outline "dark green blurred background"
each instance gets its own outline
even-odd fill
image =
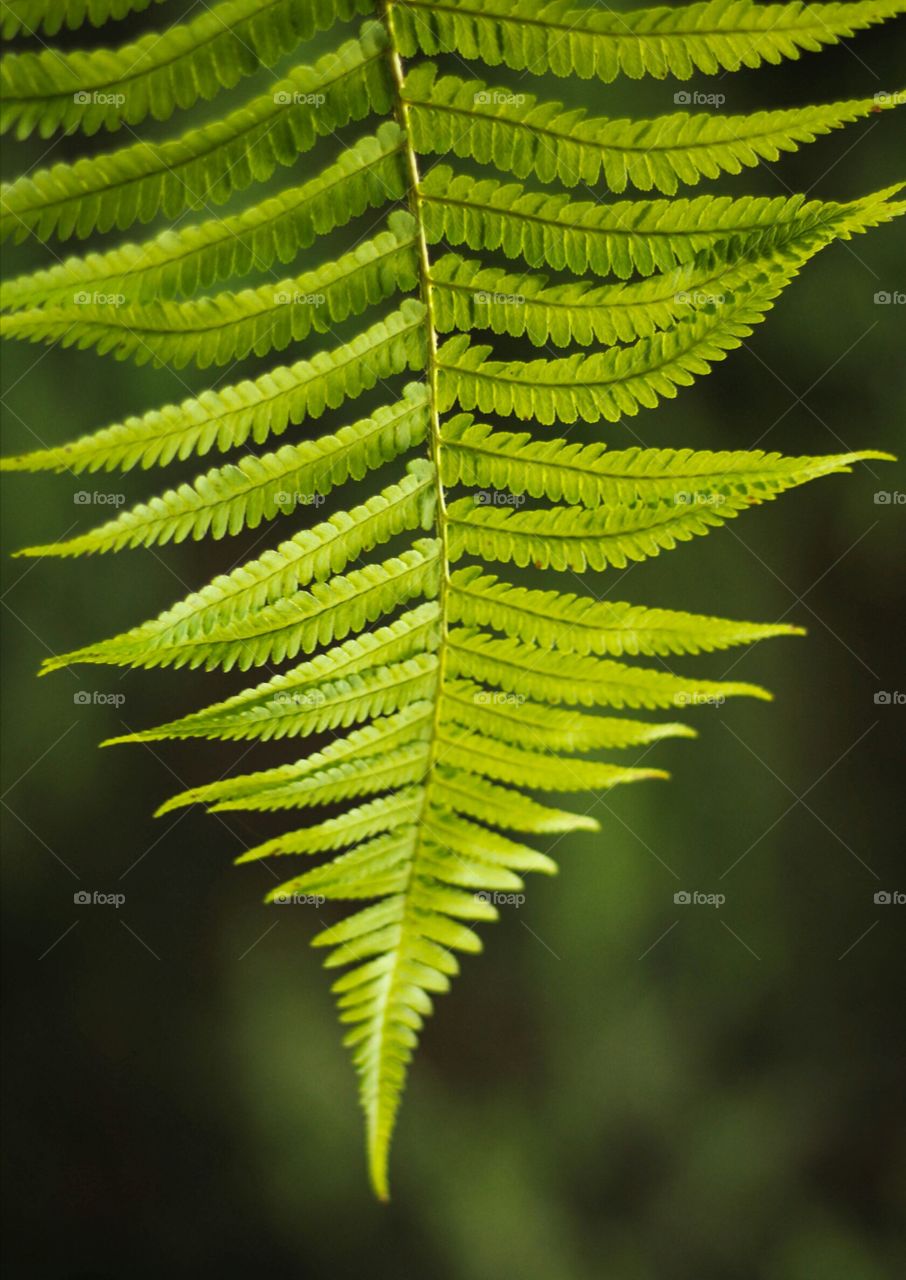
[[[205,1275],[435,1277],[439,1280],[883,1280],[904,1273],[902,1067],[903,906],[875,904],[876,892],[903,890],[903,705],[877,703],[877,693],[904,691],[902,573],[905,504],[875,502],[875,493],[906,492],[902,466],[872,463],[759,508],[713,536],[588,588],[616,599],[808,626],[809,638],[674,664],[676,670],[765,682],[776,704],[735,702],[690,713],[701,740],[663,745],[646,758],[673,771],[673,782],[573,798],[601,818],[602,833],[556,841],[561,876],[530,882],[525,907],[504,912],[425,1030],[394,1147],[394,1203],[379,1208],[366,1189],[355,1085],[318,958],[306,944],[319,925],[313,911],[261,905],[273,879],[263,865],[231,869],[231,858],[281,825],[248,814],[221,821],[192,810],[155,822],[152,809],[181,786],[298,755],[297,748],[168,744],[97,751],[101,737],[164,720],[242,686],[244,678],[83,668],[36,681],[40,659],[141,621],[291,526],[220,544],[128,553],[89,562],[5,561],[6,1257],[11,1278],[155,1278]],[[906,292],[904,232],[898,224],[820,254],[742,349],[679,400],[621,426],[584,429],[614,444],[779,449],[792,454],[903,446],[905,305],[875,305],[875,292]],[[4,452],[58,442],[210,385],[210,373],[138,369],[87,353],[6,344]],[[861,96],[902,86],[904,22],[817,58],[685,87],[726,94],[725,112]],[[723,185],[728,190],[847,199],[905,177],[902,113],[888,113],[816,143],[802,154]],[[73,501],[78,489],[142,496],[156,490],[153,475],[6,479],[5,548],[53,540],[110,514]],[[597,115],[669,113],[677,83],[568,88]],[[173,4],[114,28],[111,42],[181,15]],[[33,243],[5,253],[6,276],[51,260]],[[7,176],[38,162],[47,143],[5,147]],[[121,908],[75,905],[79,890],[125,894]],[[679,890],[725,894],[721,908],[674,904]],[[367,216],[318,251],[326,257],[373,225]],[[326,143],[299,162],[297,181],[331,158]],[[41,163],[111,144],[109,138],[59,147]],[[356,405],[309,428],[313,435],[361,416]],[[238,103],[269,82],[267,75],[231,95]],[[563,97],[564,85],[532,81],[529,89]],[[264,367],[250,360],[228,382]],[[486,75],[513,87],[516,74]]]

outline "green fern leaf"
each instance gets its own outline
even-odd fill
[[[455,52],[464,59],[478,58],[492,66],[503,64],[516,70],[612,81],[619,75],[690,78],[694,73],[712,74],[800,57],[800,51],[816,51],[869,26],[906,12],[903,0],[856,0],[852,3],[789,3],[757,4],[747,0],[707,0],[703,3],[622,12],[579,7],[574,0],[557,0],[539,7],[530,0],[486,0],[479,7],[471,0],[400,0],[395,12],[395,29],[401,54]]]
[[[389,121],[381,125],[374,136],[366,137],[341,153],[336,163],[308,182],[289,189],[241,213],[166,232],[141,245],[128,244],[103,254],[93,252],[83,259],[71,258],[47,269],[0,284],[0,307],[7,309],[71,303],[77,295],[121,296],[135,304],[193,294],[222,280],[240,277],[255,269],[268,270],[275,262],[290,263],[318,237],[340,227],[370,208],[378,208],[405,195],[402,136],[397,124]]]
[[[230,114],[224,121],[192,130],[177,139],[156,145],[142,142],[105,155],[34,172],[0,190],[0,238],[24,239],[31,231],[41,239],[86,237],[95,230],[126,229],[135,221],[147,222],[162,212],[171,220],[186,210],[224,203],[233,193],[270,177],[278,165],[289,166],[318,139],[353,120],[361,120],[374,111],[387,112],[392,101],[383,52],[382,27],[372,23],[359,41],[351,41],[310,67],[299,67],[270,91]]]
[[[853,200],[676,192],[750,169],[903,102],[900,93],[734,115],[693,111],[631,120],[620,98],[586,93],[588,111],[488,83],[478,64],[588,81],[718,75],[801,57],[906,12],[906,0],[763,3],[715,0],[644,9],[511,0],[229,0],[158,33],[81,50],[13,51],[0,67],[0,126],[22,137],[129,130],[128,144],[22,173],[1,190],[0,235],[37,248],[0,288],[3,335],[176,369],[262,361],[252,372],[81,436],[2,459],[4,471],[123,472],[216,456],[105,523],[22,553],[59,558],[199,540],[278,529],[269,541],[149,619],[45,661],[46,672],[77,663],[232,671],[264,670],[226,695],[111,742],[218,741],[257,744],[322,737],[259,766],[185,789],[159,806],[162,815],[193,804],[250,815],[301,813],[283,834],[258,834],[238,862],[303,854],[309,861],[267,895],[355,904],[313,940],[342,975],[332,984],[359,1080],[372,1187],[387,1198],[389,1147],[411,1058],[426,1016],[497,913],[491,894],[522,893],[526,872],[555,873],[554,858],[520,839],[599,830],[595,818],[538,800],[531,792],[600,792],[669,775],[646,756],[696,732],[665,713],[769,693],[757,684],[679,670],[686,658],[802,632],[796,624],[751,622],[611,600],[611,587],[552,590],[546,570],[595,575],[664,553],[803,483],[891,455],[868,449],[817,457],[739,449],[730,412],[721,449],[630,447],[610,431],[555,438],[550,425],[624,421],[691,386],[741,344],[818,251],[906,214],[901,183]],[[6,0],[0,30],[11,36],[99,26],[148,8],[153,0]],[[225,112],[203,111],[162,142],[131,126],[186,110],[260,72],[252,98]],[[42,242],[121,230],[163,219],[143,243],[91,242],[83,256],[58,259]],[[325,54],[282,73],[300,43],[367,13],[359,38],[324,37]],[[457,75],[423,60],[421,54],[455,54]],[[367,137],[342,132],[367,119]]]
[[[118,50],[101,50],[63,55],[54,50],[7,55],[0,64],[0,133],[16,126],[17,137],[26,138],[35,128],[45,139],[59,128],[92,134],[102,128],[113,130],[125,124],[137,124],[149,115],[166,121],[176,108],[189,108],[200,98],[208,99],[264,66],[271,66],[318,30],[372,9],[371,0],[325,0],[303,6],[286,0],[227,0],[183,25],[176,25],[163,34],[150,33]]]
[[[557,181],[567,187],[604,181],[611,192],[622,193],[629,184],[643,191],[655,190],[673,195],[681,184],[692,185],[725,172],[736,174],[765,160],[777,161],[782,154],[878,110],[876,98],[741,116],[679,113],[650,120],[587,119],[582,109],[565,112],[558,102],[540,102],[533,96],[448,75],[436,80],[437,67],[424,63],[408,76],[403,89],[414,145],[420,153],[466,157],[524,179],[532,175],[547,183]],[[900,105],[893,94],[882,105],[886,108]]]

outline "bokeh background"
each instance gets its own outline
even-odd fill
[[[129,552],[88,562],[4,560],[5,762],[6,1259],[10,1278],[115,1280],[216,1274],[550,1280],[888,1280],[906,1269],[903,1233],[902,995],[904,906],[875,902],[875,893],[903,890],[903,546],[906,476],[901,465],[870,463],[757,509],[706,539],[587,588],[614,599],[808,626],[809,638],[673,664],[676,670],[762,681],[776,693],[775,704],[737,702],[690,712],[701,739],[662,745],[647,758],[671,770],[673,781],[573,799],[601,819],[602,832],[555,841],[560,877],[531,881],[524,907],[504,911],[426,1029],[397,1130],[393,1203],[380,1208],[367,1192],[354,1081],[318,958],[306,944],[320,925],[312,909],[262,905],[273,876],[261,864],[232,870],[232,857],[277,829],[265,816],[150,815],[171,792],[225,772],[292,758],[296,748],[166,744],[97,750],[102,737],[169,718],[242,686],[243,677],[82,669],[35,680],[40,659],[145,619],[291,526],[218,544]],[[620,444],[770,449],[796,454],[903,445],[905,305],[877,305],[875,293],[906,291],[904,231],[897,224],[820,254],[741,349],[678,400],[620,426],[584,429]],[[94,354],[8,343],[4,355],[5,453],[58,442],[210,385],[207,372],[137,369]],[[569,86],[491,72],[488,82],[568,98],[598,114],[663,114],[679,88],[726,95],[725,112],[865,96],[901,87],[904,21],[817,58],[720,79]],[[800,155],[721,184],[725,190],[847,199],[902,178],[904,128],[898,113],[887,113],[816,143]],[[155,476],[8,477],[3,512],[7,551],[97,523],[108,510],[73,502],[78,489],[139,497],[155,491]],[[5,147],[5,174],[111,144],[107,139]],[[110,43],[182,16],[173,3],[115,26]],[[5,252],[6,276],[50,261],[47,250],[33,242]],[[309,265],[370,231],[367,217],[305,256]],[[121,908],[75,905],[79,890],[125,894]],[[675,904],[682,890],[724,894],[721,908]],[[330,160],[334,142],[299,160],[297,181]],[[357,406],[285,438],[330,429],[359,415]],[[231,94],[238,103],[271,81],[267,73]],[[263,367],[249,360],[227,382]],[[231,95],[197,113],[211,119]]]

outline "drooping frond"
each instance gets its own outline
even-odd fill
[[[116,50],[104,49],[66,54],[51,49],[7,55],[0,64],[0,133],[15,127],[18,138],[25,138],[35,129],[45,139],[59,128],[91,134],[141,122],[148,115],[164,121],[178,108],[189,108],[200,98],[208,99],[264,66],[271,66],[317,31],[372,8],[371,0],[320,0],[302,5],[288,0],[225,0],[185,24],[173,26],[163,34],[152,32]]]
[[[237,861],[305,856],[266,897],[354,903],[314,940],[341,975],[333,987],[359,1079],[373,1188],[385,1199],[389,1143],[418,1032],[465,955],[481,950],[477,927],[498,917],[492,895],[522,894],[525,874],[557,871],[551,852],[522,841],[598,829],[589,801],[615,787],[669,776],[656,757],[696,734],[676,713],[738,697],[770,698],[758,683],[685,671],[686,659],[802,632],[795,623],[758,623],[613,599],[607,572],[669,551],[808,481],[890,455],[866,449],[826,456],[768,453],[734,437],[732,411],[718,448],[632,446],[615,425],[691,386],[744,341],[819,250],[906,214],[901,184],[852,200],[676,192],[777,160],[818,138],[903,102],[901,92],[737,115],[697,110],[698,96],[678,93],[669,114],[630,120],[618,87],[574,110],[550,92],[501,87],[480,65],[594,81],[716,75],[800,57],[906,11],[906,0],[765,3],[720,0],[616,11],[575,0],[227,0],[128,44],[111,33],[97,49],[16,51],[2,63],[0,125],[20,134],[129,132],[119,148],[22,174],[0,192],[0,234],[18,241],[88,236],[167,218],[151,237],[50,261],[0,286],[3,335],[169,367],[227,367],[206,391],[1,461],[4,470],[91,473],[208,459],[104,523],[23,553],[65,557],[257,532],[238,562],[149,619],[46,660],[44,672],[79,663],[256,673],[228,695],[111,741],[287,743],[286,756],[179,792],[159,813],[200,803],[215,811],[286,814],[286,832],[254,836]],[[152,0],[6,0],[0,25],[6,34],[50,34],[143,11]],[[161,122],[256,73],[254,97],[217,118],[208,111],[159,142],[131,129],[147,116]],[[360,35],[282,74],[298,44],[365,13]],[[287,352],[280,364],[229,385],[233,362]],[[253,186],[245,207],[218,208]],[[558,424],[601,424],[569,436]],[[441,69],[420,54],[451,54]],[[574,795],[556,808],[544,793]],[[359,137],[339,132],[366,119]]]
[[[184,212],[222,204],[234,193],[270,177],[277,165],[290,166],[322,136],[375,111],[385,113],[392,102],[380,25],[371,23],[360,38],[321,58],[313,67],[298,67],[273,88],[219,122],[192,130],[177,139],[159,144],[139,142],[117,151],[42,170],[17,180],[1,190],[0,237],[21,240],[32,231],[39,239],[86,237],[94,231],[124,230],[135,222],[147,222],[161,213],[172,219]]]

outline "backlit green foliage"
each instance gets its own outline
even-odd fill
[[[575,578],[644,560],[705,534],[789,489],[882,453],[797,458],[755,451],[625,447],[609,427],[677,395],[740,345],[815,253],[905,212],[896,187],[845,202],[704,194],[691,188],[779,156],[896,103],[901,95],[736,115],[680,111],[640,121],[620,116],[619,78],[710,76],[802,56],[906,11],[906,0],[763,4],[720,0],[620,13],[571,0],[227,0],[158,34],[91,52],[17,48],[2,61],[0,124],[20,137],[112,131],[130,135],[115,148],[31,171],[2,189],[1,236],[66,241],[168,218],[179,222],[144,241],[56,260],[1,287],[6,337],[76,346],[140,363],[207,368],[286,353],[245,378],[3,462],[6,470],[93,472],[207,459],[197,473],[96,527],[23,553],[58,557],[233,535],[282,519],[281,539],[131,630],[46,661],[47,671],[76,662],[265,671],[233,696],[122,740],[320,738],[290,762],[192,788],[162,805],[288,812],[288,829],[238,858],[313,857],[268,896],[308,894],[361,904],[313,939],[344,972],[333,985],[360,1082],[372,1186],[386,1199],[388,1148],[408,1068],[424,1020],[459,968],[455,953],[481,949],[476,926],[497,917],[491,894],[521,890],[525,872],[555,872],[554,860],[521,838],[596,828],[594,820],[526,793],[596,791],[667,775],[643,761],[662,739],[695,736],[674,712],[729,696],[769,697],[758,685],[671,671],[665,663],[800,630],[617,602]],[[131,126],[170,117],[262,70],[340,23],[332,52],[296,67],[215,121],[177,129],[164,141],[139,140]],[[9,37],[101,25],[149,7],[152,0],[7,0],[1,27]],[[589,80],[587,112],[500,84],[507,70]],[[361,132],[316,173],[298,160],[320,140],[361,121]],[[211,209],[284,170],[293,180],[219,219]],[[367,212],[368,229],[332,257],[303,252]],[[523,569],[552,570],[545,588],[519,580]],[[336,490],[365,481],[371,493],[343,502]],[[300,358],[293,345],[324,334],[322,349]],[[599,424],[592,436],[565,436],[574,423]],[[456,75],[428,59],[455,52]],[[379,388],[377,408],[347,404]]]

